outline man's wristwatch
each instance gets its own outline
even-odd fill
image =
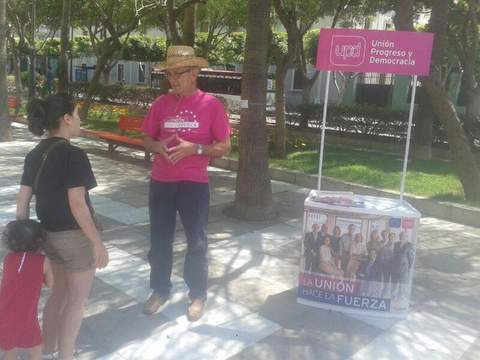
[[[196,154],[198,155],[202,155],[203,153],[203,145],[201,144],[197,144]]]

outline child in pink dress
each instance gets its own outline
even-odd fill
[[[40,251],[46,239],[46,234],[38,222],[31,220],[18,220],[10,222],[6,227],[2,239],[9,252],[4,258],[3,265],[3,274],[0,289],[0,349],[4,351],[3,360],[12,360],[17,358],[17,349],[25,350],[29,359],[42,359],[42,353],[41,349],[42,341],[41,331],[39,325],[37,311],[41,288],[44,282],[50,288],[53,284],[53,276],[49,261]]]

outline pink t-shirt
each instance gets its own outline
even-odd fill
[[[142,131],[148,136],[155,140],[162,140],[176,132],[181,139],[198,144],[210,145],[215,141],[225,141],[230,135],[230,125],[223,104],[213,96],[207,94],[198,89],[194,94],[188,97],[181,97],[172,93],[158,97],[153,103],[142,125]],[[158,154],[155,154],[152,170],[152,176],[153,180],[170,182],[177,181],[190,181],[204,183],[208,182],[207,168],[210,158],[204,155],[194,155],[183,158],[174,165]],[[174,139],[167,147],[172,147],[178,144]]]

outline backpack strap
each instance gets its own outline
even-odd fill
[[[58,145],[69,142],[65,139],[61,139],[56,141],[48,147],[42,156],[42,160],[39,168],[35,177],[34,183],[32,189],[35,194],[38,187],[38,184],[43,170],[47,159],[48,157],[54,149],[54,147],[55,149]]]

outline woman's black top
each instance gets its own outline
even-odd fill
[[[88,191],[97,185],[88,157],[84,151],[61,138],[52,137],[43,140],[32,150],[27,154],[24,164],[24,169],[21,181],[22,185],[33,187],[34,181],[42,160],[42,156],[54,142],[63,141],[55,146],[49,154],[39,178],[37,187],[35,191],[37,216],[44,228],[48,231],[54,232],[79,229],[78,225],[71,212],[68,199],[68,189],[83,186],[86,190],[86,201],[93,215],[93,210],[88,193]]]

